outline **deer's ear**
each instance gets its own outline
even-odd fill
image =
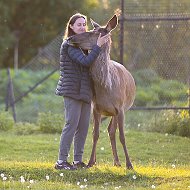
[[[116,28],[116,27],[118,23],[118,18],[115,14],[108,22],[106,26],[106,28],[109,32]]]
[[[94,28],[97,28],[101,26],[90,18],[91,24],[92,24]]]

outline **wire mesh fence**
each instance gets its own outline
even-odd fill
[[[190,57],[188,48],[190,44],[189,38],[190,36],[189,28],[190,30],[190,17],[186,13],[185,15],[181,14],[154,15],[150,14],[146,15],[125,15],[124,50],[124,64],[133,74],[137,84],[137,94],[135,104],[136,107],[147,108],[153,107],[157,109],[160,107],[164,109],[176,107],[181,108],[188,109],[188,105],[190,62]]]
[[[125,15],[124,26],[124,66],[131,72],[135,79],[137,87],[137,92],[135,102],[132,109],[180,109],[188,109],[188,103],[190,67],[190,56],[189,52],[190,42],[190,18],[188,14],[183,15],[179,14],[175,15],[171,14],[159,15],[144,14],[132,15]],[[38,54],[24,67],[18,70],[16,73],[12,71],[12,77],[14,93],[14,100],[16,107],[16,113],[17,121],[23,121],[36,122],[38,113],[50,111],[54,113],[63,113],[63,108],[62,97],[55,96],[54,92],[56,87],[59,76],[59,50],[62,40],[62,33],[51,42],[47,46],[40,50]],[[119,26],[113,34],[113,43],[111,55],[112,59],[119,60],[119,41],[116,40],[120,33]],[[1,94],[5,103],[6,90]],[[5,79],[2,84],[5,90],[7,83]],[[0,106],[3,110],[4,103]],[[6,79],[6,72],[4,75]]]

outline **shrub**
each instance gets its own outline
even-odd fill
[[[149,130],[151,131],[165,133],[177,135],[186,137],[190,137],[190,115],[189,117],[188,111],[177,111],[170,110],[172,111],[161,111],[161,112],[157,118],[153,120],[153,118],[150,122]]]
[[[12,116],[7,112],[0,112],[0,131],[7,131],[13,128],[14,124],[14,121]]]
[[[180,112],[179,116],[181,119],[179,123],[178,124],[177,129],[178,135],[183,136],[190,137],[190,120],[189,111],[185,110],[184,110]]]
[[[137,87],[137,90],[135,100],[135,105],[138,106],[149,106],[158,104],[159,100],[157,93],[155,93],[151,88],[143,87],[145,88],[139,87]]]
[[[46,113],[39,113],[38,118],[38,124],[40,128],[40,130],[44,133],[59,133],[61,132],[63,127],[64,119],[62,114],[53,114],[50,112]]]
[[[14,130],[14,133],[18,135],[27,135],[39,133],[40,131],[39,127],[34,124],[25,122],[26,123],[18,122],[20,123],[16,123]]]

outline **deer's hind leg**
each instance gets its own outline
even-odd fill
[[[97,142],[99,138],[99,129],[101,118],[101,114],[99,114],[94,108],[93,111],[94,124],[93,131],[93,145],[90,159],[88,165],[88,167],[91,167],[96,164],[96,148]]]
[[[125,119],[124,115],[124,111],[123,109],[119,111],[118,116],[118,122],[119,132],[119,136],[121,144],[122,144],[126,159],[126,165],[127,169],[133,169],[133,167],[128,154],[127,147],[125,142],[124,127],[124,123]]]
[[[117,122],[117,116],[112,116],[112,117],[109,124],[108,129],[108,131],[110,139],[112,150],[113,155],[114,159],[114,166],[121,166],[120,162],[118,157],[116,144],[116,140],[115,135],[116,137]]]

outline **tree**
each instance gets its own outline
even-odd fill
[[[97,0],[82,0],[78,1],[74,0],[66,1],[68,0],[41,0],[43,1],[35,0],[19,0],[9,1],[3,0],[0,4],[1,9],[3,14],[2,18],[3,26],[0,30],[1,34],[0,39],[1,44],[0,47],[1,52],[4,52],[0,56],[0,67],[13,66],[13,58],[16,42],[18,43],[19,67],[25,65],[32,57],[38,53],[38,49],[46,44],[51,40],[58,34],[64,31],[68,19],[73,13],[80,12],[87,15],[89,11],[93,10],[97,5]]]

